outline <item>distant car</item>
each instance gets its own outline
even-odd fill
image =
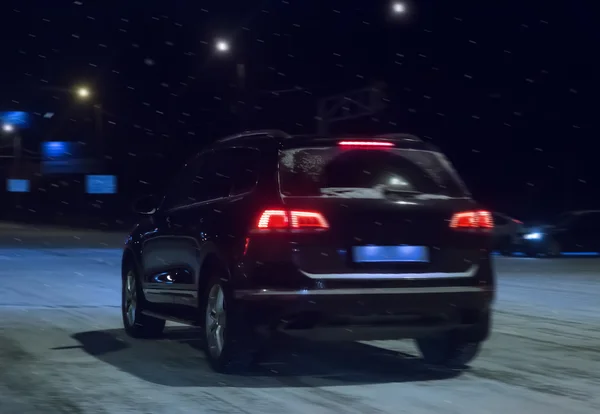
[[[527,227],[522,237],[523,252],[530,256],[558,257],[563,252],[600,252],[600,210],[584,210],[582,211],[573,211],[564,213],[551,220],[549,224]]]
[[[146,216],[128,237],[122,260],[122,318],[126,333],[135,337],[152,337],[162,333],[166,319],[201,326],[207,360],[216,371],[229,372],[246,367],[261,348],[262,337],[277,333],[322,340],[371,340],[414,338],[426,362],[460,368],[477,356],[481,343],[488,338],[495,287],[494,271],[490,261],[492,217],[474,201],[447,159],[435,147],[411,135],[401,134],[352,139],[292,137],[280,131],[251,131],[221,140],[189,161],[177,177],[162,201],[140,200],[137,211]]]
[[[504,255],[510,255],[520,243],[524,229],[523,222],[502,213],[494,212],[493,215],[494,224],[493,237],[493,245],[494,249]]]

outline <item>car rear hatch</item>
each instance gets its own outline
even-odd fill
[[[320,215],[325,225],[322,231],[292,231],[294,263],[307,278],[327,281],[328,285],[347,286],[367,281],[378,286],[419,285],[430,284],[435,280],[455,280],[460,284],[476,273],[481,261],[486,261],[490,242],[489,222],[469,226],[469,220],[477,219],[481,213],[449,163],[440,153],[418,145],[405,145],[391,141],[391,145],[369,144],[388,141],[345,141],[361,143],[357,145],[330,143],[285,149],[281,151],[279,176],[282,199],[286,210]],[[452,223],[453,217],[462,219],[461,223]]]

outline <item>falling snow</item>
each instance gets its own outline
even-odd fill
[[[442,4],[400,17],[372,2],[362,4],[293,1],[241,2],[239,9],[218,2],[198,1],[176,8],[163,2],[146,4],[143,11],[121,5],[108,7],[96,2],[74,1],[67,6],[48,8],[43,0],[13,1],[13,5],[3,5],[0,14],[10,19],[10,43],[3,48],[4,80],[11,85],[1,96],[3,109],[33,111],[56,137],[75,139],[96,136],[92,104],[89,113],[73,103],[69,83],[89,82],[96,91],[98,109],[102,111],[101,125],[109,158],[133,163],[117,171],[133,194],[164,184],[191,150],[238,129],[276,127],[299,133],[314,132],[316,99],[371,85],[374,81],[385,81],[384,108],[373,116],[339,124],[335,132],[405,131],[427,136],[445,151],[474,193],[495,201],[491,188],[512,188],[521,200],[544,203],[562,193],[555,186],[596,188],[600,182],[593,157],[585,149],[598,135],[598,120],[591,108],[595,91],[585,80],[594,78],[584,31],[588,29],[582,15],[556,16],[550,8],[491,6],[485,16],[466,5]],[[34,156],[38,153],[39,143],[23,142],[24,153]],[[555,28],[555,24],[577,28],[571,37]],[[156,161],[173,161],[157,175]],[[56,191],[47,183],[39,185],[40,191]],[[3,141],[0,156],[12,150]],[[565,44],[559,51],[546,44]],[[67,192],[42,199],[67,197]],[[570,143],[579,143],[578,147],[565,151]],[[316,15],[329,17],[317,23]]]

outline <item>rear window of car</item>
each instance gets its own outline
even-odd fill
[[[398,194],[407,194],[437,198],[469,198],[470,194],[450,163],[441,153],[421,150],[401,149],[354,149],[334,147],[288,149],[280,151],[279,170],[280,189],[283,196],[309,196],[367,198],[379,198],[389,191]]]

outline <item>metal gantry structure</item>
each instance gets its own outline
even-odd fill
[[[384,94],[386,85],[382,82],[375,82],[372,86],[328,97],[322,98],[317,105],[317,133],[320,135],[326,135],[329,131],[330,124],[341,121],[359,118],[372,115],[382,110],[385,106]]]

